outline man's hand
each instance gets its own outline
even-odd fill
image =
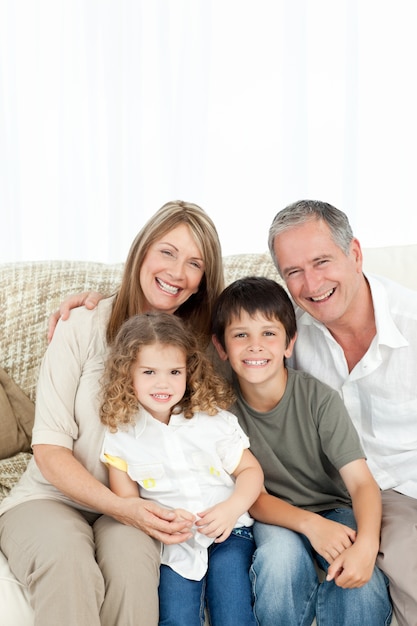
[[[48,342],[50,342],[52,338],[59,319],[67,320],[70,314],[71,309],[84,305],[90,310],[96,307],[98,303],[104,296],[100,293],[91,291],[92,292],[83,292],[69,296],[61,303],[56,311],[50,315],[48,322]]]

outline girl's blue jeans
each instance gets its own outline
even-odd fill
[[[388,582],[383,573],[376,567],[370,581],[360,588],[346,589],[339,587],[333,582],[319,581],[315,561],[322,570],[327,571],[328,563],[314,551],[308,539],[303,535],[282,527],[255,522],[254,531],[256,549],[250,573],[254,598],[254,610],[256,618],[261,626],[310,626],[315,616],[318,626],[386,626],[391,623],[392,610],[387,588]],[[356,529],[356,525],[352,509],[339,508],[322,512],[321,515]]]
[[[160,615],[159,626],[204,626],[204,609],[208,610],[211,626],[255,626],[256,622],[253,614],[249,573],[255,546],[251,528],[241,528],[233,531],[226,541],[217,544],[213,543],[209,548],[208,569],[204,578],[199,581],[186,579],[167,566],[161,564],[159,592]]]

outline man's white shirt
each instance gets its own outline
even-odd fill
[[[367,352],[350,373],[342,349],[325,326],[301,309],[297,309],[298,336],[293,356],[289,362],[291,366],[308,372],[338,390],[359,433],[367,456],[368,465],[381,489],[393,489],[417,499],[417,293],[385,278],[367,275],[373,299],[377,332]]]

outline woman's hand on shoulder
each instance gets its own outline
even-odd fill
[[[70,314],[71,309],[84,305],[88,309],[93,310],[98,304],[98,303],[104,296],[98,292],[93,291],[87,292],[88,291],[71,295],[64,299],[57,310],[50,315],[48,322],[48,333],[47,337],[49,342],[51,341],[57,324],[60,319],[64,321],[68,319]]]

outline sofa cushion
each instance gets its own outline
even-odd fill
[[[36,393],[36,383],[41,359],[47,346],[47,331],[48,317],[68,295],[84,291],[96,290],[106,294],[112,293],[121,280],[122,264],[107,265],[101,262],[65,261],[49,261],[6,263],[0,265],[0,318],[1,322],[0,345],[1,365],[21,389],[34,401]]]
[[[29,596],[27,588],[20,584],[13,575],[10,570],[5,556],[0,551],[0,594],[1,622],[2,626],[33,626],[34,622],[33,611],[29,603]]]
[[[14,382],[2,368],[0,368],[0,459],[5,459],[13,456],[20,452],[30,450],[31,436],[34,418],[34,404]]]
[[[32,454],[28,452],[21,452],[11,458],[0,460],[0,502],[8,494],[10,490],[18,481],[25,470],[29,461],[32,457]]]

